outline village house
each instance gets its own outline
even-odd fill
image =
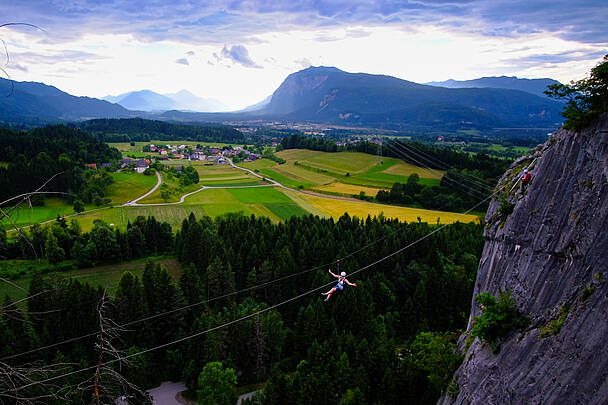
[[[207,157],[204,151],[200,149],[196,148],[190,155],[190,160],[206,160]]]
[[[149,164],[143,159],[139,159],[141,160],[136,161],[135,166],[135,170],[136,172],[141,174],[142,173],[147,169],[149,168]]]
[[[132,159],[128,158],[124,158],[121,163],[121,168],[125,168],[126,167],[132,163]]]

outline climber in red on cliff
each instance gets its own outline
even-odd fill
[[[525,185],[529,182],[531,178],[531,174],[529,173],[527,169],[524,172],[524,173],[521,178],[521,181],[523,185]]]

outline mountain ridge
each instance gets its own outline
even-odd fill
[[[436,81],[425,83],[427,85],[439,87],[454,88],[499,88],[524,91],[542,97],[548,97],[544,93],[549,85],[559,84],[558,81],[548,78],[529,79],[527,78],[519,78],[515,76],[506,76],[488,76],[475,79],[459,81],[460,80],[449,79],[445,81]]]
[[[399,126],[417,125],[429,127],[454,124],[454,116],[448,111],[460,110],[459,121],[465,126],[469,123],[480,126],[546,126],[561,122],[561,103],[518,90],[487,88],[451,89],[420,84],[390,76],[361,73],[348,73],[336,68],[322,66],[309,68],[290,74],[273,94],[269,104],[257,111],[258,115],[281,116],[291,120],[342,123],[356,125],[385,125],[390,122]],[[418,122],[412,121],[408,111],[417,110],[424,105],[433,107],[434,121]]]
[[[8,96],[0,98],[0,122],[17,125],[27,124],[38,125],[48,123],[56,123],[82,119],[101,118],[109,116],[119,118],[133,116],[132,112],[119,105],[89,97],[79,97],[71,95],[52,86],[36,82],[18,82],[0,78],[0,93]]]
[[[514,127],[531,128],[557,128],[563,120],[560,113],[564,104],[517,90],[486,88],[451,89],[420,84],[390,76],[347,72],[334,67],[310,67],[290,74],[274,92],[270,98],[244,110],[232,112],[200,112],[184,111],[166,96],[147,90],[106,97],[141,110],[129,110],[120,105],[94,99],[75,97],[43,84],[29,85],[24,82],[14,82],[18,89],[15,96],[2,100],[7,112],[3,117],[0,113],[0,121],[38,125],[48,122],[76,121],[93,118],[125,118],[137,116],[154,119],[173,120],[182,122],[279,121],[305,122],[354,127],[364,127],[414,131],[441,130],[455,131],[472,129],[485,130]],[[197,97],[182,90],[172,96],[181,98],[183,104]],[[9,89],[6,80],[4,88],[8,95]],[[23,89],[33,88],[30,94]]]

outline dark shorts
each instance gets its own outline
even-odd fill
[[[334,288],[339,291],[342,291],[344,289],[344,285],[339,283],[334,287]]]

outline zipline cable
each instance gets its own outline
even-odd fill
[[[249,287],[205,300],[163,312],[139,319],[118,326],[123,328],[160,317],[168,315],[215,301],[235,295],[254,290],[291,278],[299,276],[327,266],[332,266],[334,262],[323,264],[295,273],[254,286]],[[95,336],[98,332],[97,331],[77,337],[54,343],[27,351],[5,357],[1,359],[2,361],[20,357],[29,354],[55,347],[87,338]],[[403,225],[380,238],[364,246],[337,260],[339,267],[339,261],[344,260],[380,242],[404,229],[407,223],[404,223]],[[462,214],[463,215],[471,211],[469,210]],[[475,208],[481,204],[481,203],[473,207]],[[390,142],[386,145],[390,147]]]
[[[103,363],[107,365],[111,364],[134,357],[177,344],[214,331],[231,325],[266,312],[296,300],[335,283],[333,280],[330,282],[276,304],[250,314],[203,331],[201,331],[185,337],[134,353]],[[450,224],[445,224],[429,233],[388,255],[376,261],[350,273],[351,275],[356,274],[384,261],[396,255],[427,238],[435,233],[448,226]],[[32,382],[16,389],[21,390],[35,385],[42,384],[82,372],[96,369],[97,365],[77,370],[57,376],[51,377],[44,380]],[[494,193],[465,212],[458,216],[463,216],[472,211],[487,200],[494,197],[501,189]]]

